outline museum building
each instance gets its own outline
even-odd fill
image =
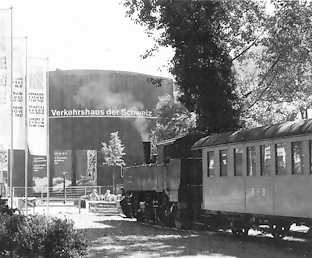
[[[144,157],[142,141],[147,141],[151,130],[155,124],[156,118],[155,109],[160,97],[168,95],[173,96],[173,83],[171,79],[132,72],[97,70],[57,70],[49,72],[49,130],[50,186],[60,183],[65,178],[72,185],[79,185],[85,180],[93,180],[95,184],[104,185],[105,166],[101,152],[102,142],[109,142],[111,132],[118,132],[126,154],[124,158],[127,166],[144,163]],[[47,175],[45,157],[35,156],[30,155],[29,166],[29,185],[38,186]],[[24,186],[24,151],[16,150],[14,154],[14,163],[13,186]]]

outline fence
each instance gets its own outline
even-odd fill
[[[39,192],[32,187],[27,187],[27,197],[31,200],[36,200],[36,203],[40,203],[42,204],[48,202],[46,201],[53,202],[64,202],[62,203],[72,202],[80,199],[81,197],[86,196],[93,192],[95,189],[99,195],[104,195],[107,190],[110,190],[110,193],[116,195],[120,193],[120,186],[113,187],[112,185],[107,185],[105,186],[66,186],[62,188],[58,188],[50,187],[47,190],[47,187],[43,187]],[[13,200],[15,200],[13,204],[14,207],[17,207],[18,200],[25,200],[25,187],[13,187],[12,192]],[[7,189],[5,198],[11,199],[10,194],[10,189]],[[49,200],[47,197],[47,193],[49,193]]]

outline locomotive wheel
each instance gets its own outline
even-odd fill
[[[246,224],[245,224],[241,221],[232,221],[231,224],[231,228],[232,234],[236,237],[247,237],[250,227]]]
[[[233,236],[238,237],[242,236],[243,231],[242,230],[242,229],[233,228],[231,229]]]
[[[174,220],[174,224],[175,228],[180,229],[182,229],[183,225],[182,221],[180,219],[176,218]]]
[[[175,228],[180,229],[182,229],[184,226],[183,220],[182,218],[181,211],[177,210],[175,210],[174,217],[174,224]]]
[[[250,227],[243,227],[241,228],[233,228],[231,229],[232,233],[235,237],[246,237],[248,236],[249,228]]]
[[[140,211],[137,211],[136,214],[136,216],[135,216],[137,220],[137,222],[143,222],[144,220],[144,213]]]
[[[288,225],[284,225],[274,224],[272,225],[271,226],[271,232],[272,236],[276,239],[281,239],[285,237],[289,231],[290,226]]]
[[[172,225],[171,221],[172,219],[172,215],[168,209],[164,209],[166,210],[159,210],[158,215],[159,219],[161,224],[168,226]]]

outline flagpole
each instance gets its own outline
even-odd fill
[[[24,94],[25,101],[24,99],[25,107],[25,111],[24,115],[25,119],[25,145],[25,213],[27,216],[28,210],[28,161],[29,157],[28,146],[28,94],[27,90],[28,84],[28,68],[27,64],[28,56],[28,40],[26,36],[25,39],[25,56],[26,54],[25,63],[25,75]]]
[[[46,121],[47,131],[46,129],[47,135],[47,145],[46,143],[47,148],[46,153],[47,173],[47,214],[49,214],[49,191],[50,173],[50,153],[49,130],[49,67],[49,58],[47,58],[46,68],[47,72],[46,78]]]
[[[13,115],[14,117],[13,111],[14,113],[13,106],[13,7],[10,7],[11,30],[11,36],[10,40],[11,50],[11,55],[10,60],[11,58],[10,67],[10,87],[11,85],[10,94],[10,101],[11,99],[10,108],[10,114],[11,118],[10,125],[11,123],[10,129],[11,133],[10,146],[10,183],[9,181],[10,187],[10,196],[11,208],[13,208],[13,172],[14,160],[13,131]]]

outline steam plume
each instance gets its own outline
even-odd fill
[[[101,77],[101,84],[95,82],[91,82],[79,88],[78,92],[74,97],[74,102],[80,107],[84,108],[88,108],[107,109],[107,108],[118,109],[126,108],[130,110],[140,110],[144,109],[144,105],[139,101],[137,101],[131,92],[127,91],[117,92],[113,92],[110,88],[111,83],[108,78]],[[134,126],[141,136],[142,140],[148,140],[149,136],[148,130],[149,122],[146,118],[136,118],[133,122]]]

